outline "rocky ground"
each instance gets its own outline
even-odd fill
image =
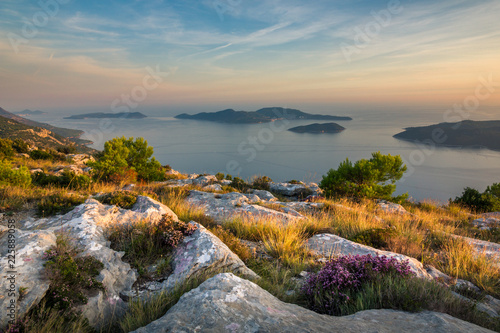
[[[124,253],[113,250],[104,232],[109,225],[124,225],[145,219],[154,225],[164,214],[177,221],[177,215],[168,207],[146,196],[139,196],[131,210],[103,204],[91,197],[67,214],[49,218],[24,217],[18,222],[16,232],[16,284],[26,289],[25,293],[18,301],[18,316],[22,316],[43,299],[49,287],[49,282],[43,274],[44,254],[56,241],[56,235],[63,231],[78,243],[83,255],[90,255],[104,264],[98,278],[105,287],[105,291],[100,291],[80,308],[93,327],[100,328],[113,317],[124,314],[131,300],[170,290],[202,272],[220,272],[183,296],[164,316],[135,332],[394,332],[487,332],[488,330],[442,313],[432,312],[409,313],[391,310],[370,310],[343,317],[321,315],[296,305],[284,303],[254,283],[259,277],[215,235],[195,221],[189,222],[198,228],[192,235],[185,237],[172,256],[172,271],[151,281],[138,283],[138,273],[123,258]],[[228,184],[211,176],[196,176],[169,181],[156,186],[172,187],[197,186],[202,190],[192,190],[185,200],[190,204],[204,209],[206,215],[221,224],[230,217],[239,216],[263,219],[271,217],[285,224],[304,218],[303,212],[322,208],[322,204],[313,200],[301,201],[296,199],[304,195],[319,196],[321,191],[316,184],[270,184],[270,191],[254,190],[244,193],[222,193],[222,187]],[[384,255],[402,261],[409,261],[411,269],[419,278],[432,280],[438,278],[446,284],[471,284],[470,282],[453,279],[431,266],[425,266],[416,259],[401,254],[380,250],[350,241],[329,232],[313,235],[306,243],[309,249],[321,262],[338,255],[359,254]],[[465,238],[478,253],[486,253],[494,258],[500,258],[500,244]],[[0,276],[9,275],[8,254],[8,232],[4,226],[0,240]],[[500,302],[489,295],[477,308],[495,317],[500,314]],[[479,228],[492,228],[498,226],[500,212],[481,217],[473,223]],[[387,202],[378,202],[378,209],[385,214],[410,214],[402,206]],[[0,308],[5,309],[11,300],[7,297],[0,297]],[[77,173],[85,172],[81,162],[79,166],[66,166]],[[5,278],[0,281],[1,290],[9,289],[9,281]],[[0,327],[6,327],[8,317],[1,316]]]

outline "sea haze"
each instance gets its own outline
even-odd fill
[[[99,130],[101,119],[68,120],[62,118],[71,114],[30,117],[35,120],[48,122],[52,125],[85,130],[83,138],[95,141],[94,148],[103,149],[103,142],[117,136],[143,137],[154,147],[156,158],[163,164],[168,164],[177,170],[189,173],[230,173],[247,179],[255,175],[267,175],[275,181],[297,180],[318,181],[331,168],[336,168],[346,158],[355,161],[362,158],[369,158],[374,151],[401,155],[408,164],[409,171],[404,179],[398,182],[396,195],[407,192],[416,200],[433,199],[443,202],[460,194],[465,186],[475,187],[481,191],[494,182],[500,182],[500,152],[482,149],[437,148],[430,150],[426,147],[392,138],[405,127],[427,125],[443,122],[442,115],[446,109],[432,108],[410,110],[373,108],[368,110],[353,110],[349,112],[333,112],[329,113],[353,116],[353,121],[335,121],[347,130],[336,134],[303,134],[286,131],[292,127],[310,124],[318,121],[296,121],[259,124],[220,124],[206,121],[182,120],[161,116],[141,111],[150,117],[143,119],[110,119],[111,128]],[[494,110],[483,109],[469,119],[476,120],[492,120],[498,113]],[[326,113],[311,109],[302,111],[310,113]],[[194,110],[191,114],[207,110]]]

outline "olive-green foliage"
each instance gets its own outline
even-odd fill
[[[255,178],[252,183],[252,187],[259,190],[269,190],[269,183],[272,182],[272,179],[266,176],[262,176]]]
[[[29,151],[29,145],[24,140],[20,139],[15,139],[12,144],[12,148],[18,153],[28,153]]]
[[[232,187],[239,191],[246,191],[249,187],[249,185],[242,179],[238,177],[234,177],[230,185]]]
[[[400,156],[384,155],[379,152],[374,152],[370,160],[362,159],[353,164],[348,158],[338,166],[338,170],[330,169],[325,177],[324,175],[320,185],[327,197],[356,197],[377,198],[389,200],[393,199],[392,194],[396,188],[395,182],[401,178],[407,169]],[[400,198],[405,199],[407,194]]]
[[[116,192],[109,193],[105,195],[98,198],[101,203],[111,205],[115,205],[125,209],[129,209],[133,207],[137,200],[137,195],[129,193],[122,191],[114,191]]]
[[[72,209],[76,206],[83,203],[85,200],[84,198],[76,195],[73,195],[62,192],[58,192],[58,193],[45,197],[38,203],[38,208],[37,215],[43,217],[55,215],[59,213],[66,213]]]
[[[135,139],[131,137],[130,139],[122,138],[115,138],[105,143],[104,151],[97,156],[97,161],[87,163],[94,169],[95,175],[99,178],[108,180],[115,179],[120,180],[120,176],[126,175],[130,171],[137,173],[138,180],[151,181],[159,181],[165,179],[165,173],[163,168],[159,162],[153,157],[153,148],[148,146],[147,141],[140,137]],[[114,178],[113,176],[119,176]]]
[[[453,202],[469,208],[475,211],[480,212],[487,212],[500,211],[500,183],[496,183],[487,188],[485,192],[481,193],[477,190],[473,188],[466,187],[460,197],[456,197]]]
[[[59,235],[57,238],[56,245],[48,250],[45,254],[47,261],[44,265],[46,274],[51,283],[47,295],[46,300],[47,304],[53,308],[64,311],[69,311],[68,315],[73,315],[74,306],[80,304],[86,304],[88,300],[87,293],[93,290],[104,290],[103,284],[95,279],[103,268],[103,264],[92,256],[78,256],[80,251],[70,244],[68,239]]]
[[[362,231],[358,233],[349,240],[380,249],[388,247],[388,241],[398,233],[394,229],[384,228],[373,228]]]
[[[14,155],[14,151],[12,147],[12,141],[8,139],[4,139],[0,138],[0,158],[11,157]]]
[[[12,169],[11,163],[5,160],[0,160],[0,184],[6,184],[18,186],[23,187],[28,187],[31,183],[31,176],[30,172],[27,167],[23,166],[16,170]]]
[[[37,149],[38,150],[34,150],[29,153],[30,157],[31,158],[35,160],[54,160],[65,161],[66,158],[64,153],[60,153],[52,149],[47,150],[43,150]]]
[[[42,172],[36,172],[31,176],[33,184],[39,186],[43,187],[48,186],[55,186],[64,187],[72,189],[81,189],[88,188],[93,180],[89,176],[85,175],[77,175],[73,172],[66,169],[60,176],[48,175]]]

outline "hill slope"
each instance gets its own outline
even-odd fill
[[[345,128],[335,123],[326,123],[322,124],[317,123],[303,126],[299,126],[288,129],[288,131],[290,131],[298,133],[310,133],[314,134],[325,133],[338,133],[344,130],[345,130]]]
[[[430,140],[437,145],[442,146],[454,146],[474,148],[483,147],[493,150],[500,151],[500,121],[476,121],[466,120],[458,123],[442,123],[428,126],[418,127],[410,127],[405,129],[405,131],[394,135],[395,138],[408,141],[418,141],[422,142],[426,140]]]
[[[75,145],[78,151],[88,153],[93,153],[95,150],[84,145],[76,144],[68,139],[45,128],[31,126],[20,123],[12,119],[0,116],[0,137],[13,140],[18,139],[22,139],[32,145],[39,147],[56,149],[60,147]]]
[[[48,130],[54,133],[66,138],[75,143],[82,144],[88,144],[93,143],[89,140],[85,140],[78,138],[85,132],[81,130],[62,128],[53,126],[49,124],[43,123],[38,122],[21,117],[10,112],[0,107],[0,116],[10,119],[22,124],[29,126],[36,127],[40,127]]]

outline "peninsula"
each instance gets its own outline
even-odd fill
[[[216,112],[207,113],[205,112],[192,115],[184,113],[176,116],[175,118],[180,119],[202,120],[223,123],[242,124],[265,123],[281,119],[294,120],[328,120],[345,121],[352,120],[351,117],[314,114],[305,113],[299,110],[279,107],[269,107],[254,111],[236,111],[233,109],[228,109]]]
[[[477,121],[466,120],[456,123],[442,123],[428,126],[418,127],[411,127],[407,128],[402,132],[394,135],[395,138],[408,141],[419,142],[429,142],[428,140],[439,146],[451,146],[467,148],[487,148],[493,150],[500,151],[500,120],[492,121]]]

